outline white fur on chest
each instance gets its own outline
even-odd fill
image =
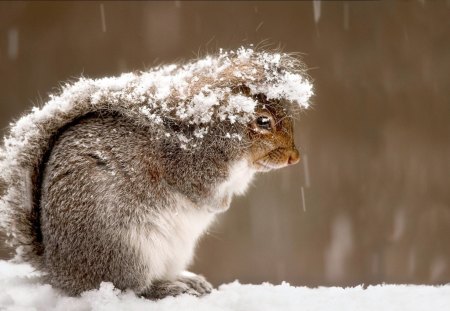
[[[244,194],[253,178],[255,171],[248,164],[248,160],[241,160],[236,162],[230,167],[229,172],[229,176],[227,180],[220,184],[217,189],[218,194],[222,196],[232,196],[233,194],[240,195]]]
[[[175,204],[177,205],[176,212],[169,210],[163,211],[153,216],[147,224],[143,223],[133,228],[126,234],[126,238],[139,255],[145,268],[148,282],[158,279],[170,280],[175,278],[188,266],[192,259],[196,244],[198,239],[207,228],[214,218],[215,214],[208,211],[208,209],[197,207],[190,201],[178,194],[175,200]],[[215,192],[218,198],[231,198],[235,194],[243,194],[246,190],[255,173],[248,165],[247,161],[241,160],[230,167],[229,176],[226,180],[218,185]]]
[[[207,228],[214,218],[214,214],[204,210],[200,210],[190,202],[182,198],[178,198],[176,203],[184,208],[178,208],[178,212],[167,211],[159,214],[151,221],[151,225],[137,227],[131,230],[129,236],[132,245],[140,254],[147,271],[147,280],[163,279],[168,280],[174,279],[188,266],[192,259],[196,244],[201,235]]]

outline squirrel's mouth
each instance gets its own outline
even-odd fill
[[[298,150],[295,147],[289,148],[280,147],[273,150],[268,153],[262,157],[258,158],[253,161],[253,165],[256,170],[264,172],[272,170],[277,169],[283,168],[290,165],[298,163],[300,158]]]
[[[253,161],[254,167],[257,171],[263,172],[267,172],[271,170],[282,168],[288,165],[284,164],[285,163],[271,163],[267,161],[262,160],[258,160],[254,162]]]

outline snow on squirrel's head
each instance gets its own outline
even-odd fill
[[[309,100],[313,93],[312,85],[306,76],[303,64],[297,59],[285,53],[258,52],[251,49],[242,47],[236,51],[225,51],[221,49],[218,55],[210,55],[198,60],[182,65],[167,65],[142,74],[139,89],[149,97],[148,105],[141,108],[141,112],[155,121],[159,120],[152,110],[158,108],[165,112],[171,113],[173,117],[195,126],[200,126],[224,121],[235,122],[245,125],[253,118],[257,107],[260,102],[257,97],[262,94],[267,101],[284,101],[306,109],[309,105]],[[136,93],[135,101],[141,95]]]
[[[118,79],[128,81],[125,88],[116,93],[121,101],[130,101],[134,106],[138,103],[140,113],[153,123],[166,125],[163,134],[168,137],[172,135],[178,139],[183,150],[195,148],[205,142],[205,136],[223,137],[248,146],[250,138],[254,145],[267,145],[268,138],[289,140],[292,145],[292,137],[279,137],[275,135],[292,131],[292,124],[281,120],[290,120],[294,113],[302,108],[307,108],[313,92],[312,85],[306,76],[304,67],[300,60],[285,53],[260,51],[242,47],[235,51],[221,51],[216,55],[210,55],[181,65],[177,64],[163,66],[144,72],[136,79],[129,73]],[[93,98],[93,102],[106,100],[110,102],[116,100],[111,92],[100,92]],[[261,148],[250,148],[255,152]],[[167,129],[168,123],[171,130]],[[266,142],[261,142],[265,138]]]
[[[174,124],[175,131],[164,135],[174,135],[179,139],[181,147],[185,149],[194,148],[204,143],[206,136],[212,136],[216,142],[219,137],[245,147],[251,160],[259,170],[267,170],[298,162],[298,152],[295,148],[293,137],[293,117],[296,112],[309,106],[309,100],[313,93],[312,85],[306,76],[304,67],[300,60],[286,53],[259,51],[242,47],[235,51],[221,51],[218,55],[208,56],[183,65],[169,65],[142,74],[141,80],[142,90],[151,90],[150,100],[144,100],[147,104],[141,107],[139,111],[155,122]]]

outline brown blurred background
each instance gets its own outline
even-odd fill
[[[238,279],[242,282],[287,281],[297,285],[348,285],[382,283],[416,283],[437,284],[450,283],[450,1],[422,1],[393,2],[331,1],[314,2],[275,1],[221,2],[170,1],[150,2],[0,2],[0,135],[4,134],[8,123],[40,99],[45,100],[60,82],[79,76],[100,77],[193,57],[218,48],[236,48],[243,44],[258,43],[267,40],[289,52],[302,52],[315,84],[314,107],[302,115],[297,123],[297,142],[303,154],[303,161],[295,167],[259,176],[247,195],[234,201],[230,210],[224,214],[201,242],[193,270],[202,273],[216,285]],[[9,251],[2,245],[0,252],[4,259],[8,257]],[[305,206],[300,193],[303,186]]]

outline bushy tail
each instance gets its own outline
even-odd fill
[[[12,125],[8,135],[4,139],[4,144],[0,151],[0,229],[6,233],[8,244],[16,249],[16,258],[27,261],[39,269],[42,264],[41,260],[44,249],[40,225],[40,208],[39,204],[42,174],[42,169],[53,145],[53,141],[64,128],[78,119],[88,114],[98,112],[106,113],[111,112],[129,115],[136,109],[130,109],[125,103],[114,105],[107,101],[99,101],[92,104],[92,97],[96,93],[113,88],[117,89],[121,87],[114,84],[113,80],[106,88],[100,86],[99,80],[81,79],[72,85],[67,85],[59,96],[52,97],[48,103],[41,108],[35,108]],[[128,81],[136,79],[135,75],[127,77]]]

